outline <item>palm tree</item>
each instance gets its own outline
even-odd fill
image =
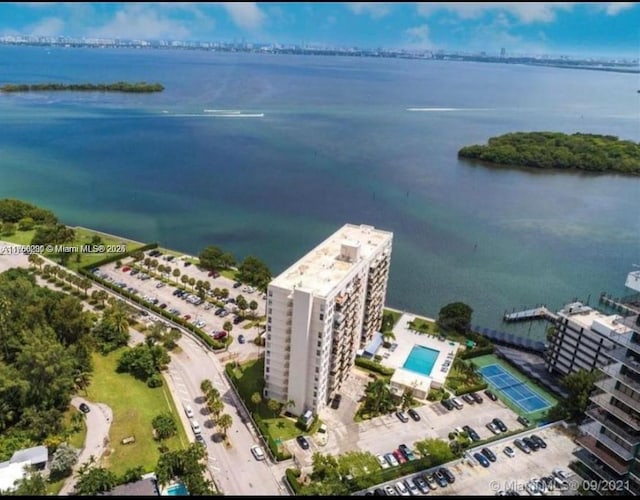
[[[415,403],[415,399],[413,396],[413,390],[409,389],[404,392],[402,398],[402,409],[405,410],[412,407]]]
[[[394,333],[390,330],[389,330],[382,333],[383,340],[385,343],[389,343],[391,340],[395,340],[396,338]]]
[[[225,438],[227,437],[227,432],[231,427],[233,423],[232,417],[228,414],[223,414],[218,418],[217,423],[217,424],[220,428],[222,433]]]
[[[193,291],[195,283],[196,283],[196,279],[194,277],[190,277],[188,280],[188,282],[190,286],[192,291]]]
[[[108,316],[110,324],[111,324],[116,332],[120,335],[128,332],[129,327],[128,314],[125,307],[124,303],[118,300],[106,314]]]
[[[91,280],[87,278],[83,278],[81,282],[81,287],[84,291],[85,296],[85,300],[87,297],[87,292],[90,287],[91,289],[92,284]]]
[[[189,281],[189,277],[186,275],[182,275],[182,276],[180,280],[185,286],[187,285]]]
[[[150,271],[151,261],[152,260],[150,257],[146,257],[143,262],[143,263],[146,267],[148,272]]]
[[[210,379],[204,379],[201,383],[200,387],[202,392],[205,394],[207,394],[214,388]]]
[[[254,405],[256,408],[262,401],[262,395],[259,393],[261,392],[254,392],[251,396],[251,401]]]
[[[206,399],[209,401],[215,401],[220,400],[220,393],[218,389],[214,387],[211,387],[205,394]]]
[[[207,407],[213,416],[214,422],[219,422],[220,416],[224,410],[224,403],[220,399],[216,399],[216,400],[208,402]]]
[[[179,277],[181,273],[180,269],[177,268],[172,271],[172,275],[176,278],[176,286],[178,283],[178,277]]]

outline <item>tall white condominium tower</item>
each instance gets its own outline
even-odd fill
[[[267,295],[267,322],[264,375],[265,379],[265,396],[286,403],[294,402],[289,411],[301,415],[308,410],[318,413],[339,389],[353,365],[357,350],[368,343],[381,326],[388,277],[393,234],[370,226],[347,224],[278,276],[269,284]]]

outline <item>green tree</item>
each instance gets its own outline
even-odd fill
[[[251,401],[256,408],[262,401],[262,396],[260,392],[254,392],[251,396]]]
[[[440,309],[437,323],[441,330],[445,331],[453,331],[464,335],[470,331],[473,309],[469,306],[461,302],[455,302],[445,305]]]
[[[206,394],[213,389],[213,385],[211,380],[209,379],[204,379],[201,383],[200,387],[202,392]]]
[[[594,389],[594,384],[598,379],[599,376],[597,371],[587,371],[583,369],[576,372],[571,373],[562,378],[561,382],[568,392],[568,397],[562,401],[568,418],[579,423],[585,418],[585,411],[589,403],[589,397]]]
[[[227,331],[227,332],[231,332],[233,328],[233,324],[229,321],[225,321],[223,325],[223,329]]]
[[[281,403],[278,401],[274,399],[268,399],[267,404],[268,409],[275,414],[279,412],[281,407]]]
[[[270,271],[266,264],[254,256],[248,256],[243,261],[238,268],[238,272],[236,278],[240,281],[256,287],[263,292],[265,291],[270,281],[272,276]]]
[[[211,414],[213,422],[218,422],[220,416],[224,410],[224,403],[219,399],[207,400],[207,407]]]
[[[32,471],[23,478],[19,480],[15,483],[15,488],[9,494],[16,496],[28,496],[32,497],[45,496],[47,493],[46,482],[41,473]],[[7,492],[0,492],[0,494],[7,494]]]
[[[175,278],[175,282],[177,286],[178,283],[178,277],[180,277],[181,273],[180,269],[176,268],[172,271],[172,274]]]
[[[80,473],[79,478],[75,486],[75,495],[88,495],[93,496],[110,491],[116,484],[117,478],[114,473],[106,469],[100,467],[86,468],[82,467]]]
[[[231,415],[225,413],[225,414],[220,415],[220,416],[217,420],[217,424],[221,431],[224,437],[226,438],[227,434],[227,432],[231,427],[233,423],[233,419],[232,419]]]
[[[258,303],[254,300],[253,300],[249,302],[249,309],[251,310],[252,314],[252,316],[256,317],[256,312],[258,308]]]
[[[157,438],[161,440],[167,439],[173,436],[177,433],[177,426],[175,421],[171,414],[160,414],[155,417],[152,422],[152,425],[156,433]]]
[[[156,469],[156,473],[159,483],[163,486],[168,484],[172,480],[177,477],[181,478],[191,496],[202,496],[211,495],[213,491],[211,482],[204,479],[204,473],[206,469],[205,461],[206,455],[205,448],[194,443],[185,450],[168,451],[160,456]]]
[[[78,451],[67,443],[62,443],[56,450],[53,455],[50,465],[50,477],[54,482],[68,476],[72,473],[73,467],[77,461],[78,455]]]
[[[145,472],[144,467],[140,466],[136,466],[138,467],[131,468],[125,471],[122,477],[118,482],[121,484],[124,484],[136,482],[142,479],[142,477]]]
[[[402,402],[401,406],[403,410],[409,409],[409,408],[413,407],[416,403],[416,401],[413,395],[413,390],[409,389],[404,392],[402,398]]]

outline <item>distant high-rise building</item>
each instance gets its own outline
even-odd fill
[[[504,47],[502,49],[501,47],[500,53],[500,57],[505,57],[506,55],[506,51]]]
[[[317,413],[339,389],[353,366],[357,350],[369,342],[375,332],[380,331],[388,277],[393,234],[370,226],[347,224],[278,276],[269,284],[267,292],[267,322],[264,375],[265,379],[265,397],[292,404],[290,411],[299,415],[310,410]]]

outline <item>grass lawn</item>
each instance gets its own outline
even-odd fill
[[[160,454],[158,450],[159,443],[153,439],[151,422],[158,414],[170,412],[178,425],[178,434],[164,443],[171,449],[183,449],[188,443],[180,418],[166,386],[154,389],[148,388],[146,384],[125,373],[116,373],[117,361],[125,349],[121,348],[105,356],[93,354],[94,370],[91,384],[88,389],[88,398],[93,401],[105,403],[113,409],[113,420],[110,431],[110,445],[112,452],[105,460],[106,467],[116,474],[120,475],[130,468],[141,466],[148,472],[154,470]],[[121,439],[134,435],[136,439],[134,444],[122,445]]]
[[[422,333],[434,334],[439,334],[439,329],[436,323],[432,321],[427,320],[424,318],[416,317],[414,321],[410,322],[409,327]]]
[[[394,327],[397,323],[402,315],[402,312],[390,309],[384,309],[383,314],[383,315],[387,315],[392,317],[393,319],[393,323],[392,327]]]
[[[283,441],[290,440],[303,432],[296,426],[296,419],[280,417],[281,408],[276,411],[270,410],[264,400],[257,407],[251,400],[251,396],[257,392],[261,394],[264,386],[264,357],[259,359],[249,361],[241,365],[241,371],[236,369],[236,374],[240,376],[237,387],[240,395],[246,405],[254,414],[258,414],[265,423],[271,437],[275,439],[280,439]]]
[[[10,242],[21,245],[29,245],[31,242],[35,233],[35,229],[27,231],[22,231],[16,230],[14,234],[10,236],[0,236],[0,240]]]
[[[70,445],[78,449],[84,446],[87,430],[86,421],[82,413],[74,407],[70,405],[69,409],[64,413],[64,428],[69,430],[69,434],[66,440]],[[83,417],[80,423],[78,432],[73,432],[72,415],[77,414]]]
[[[93,237],[97,235],[101,238],[102,242],[101,244],[107,246],[123,246],[126,251],[130,251],[143,246],[143,243],[137,242],[130,240],[109,235],[103,233],[80,227],[75,227],[76,239],[69,246],[75,246],[90,245]],[[71,256],[68,262],[67,267],[75,270],[83,266],[97,262],[116,253],[84,253]],[[77,260],[77,256],[80,256],[80,261]]]
[[[381,470],[381,467],[376,457],[371,452],[351,451],[337,457],[339,465],[355,477],[365,475],[375,471]]]
[[[237,271],[232,269],[224,269],[220,271],[221,275],[231,280],[235,281],[236,279],[236,275]]]

